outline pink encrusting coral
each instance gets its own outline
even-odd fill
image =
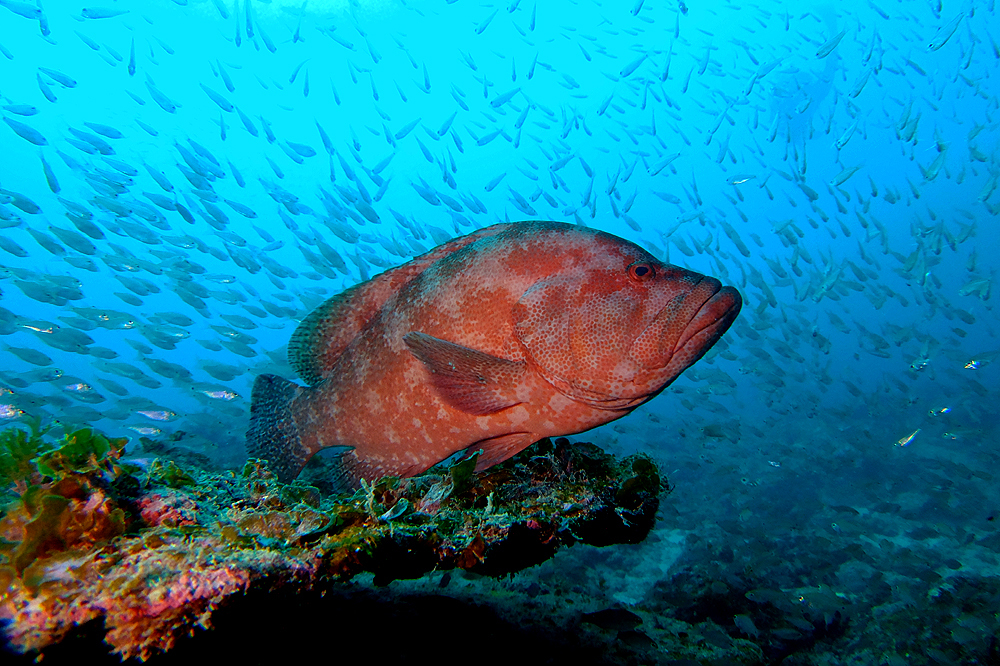
[[[174,527],[184,525],[193,525],[197,523],[195,512],[197,505],[191,498],[184,494],[173,491],[150,493],[141,497],[136,502],[140,509],[140,515],[145,524],[152,526],[165,525],[169,527]]]
[[[220,545],[211,538],[162,540],[158,547],[151,548],[135,537],[73,561],[69,567],[51,566],[39,574],[43,577],[34,594],[16,582],[7,589],[0,614],[9,621],[8,638],[13,646],[23,651],[38,650],[59,639],[74,626],[103,616],[108,633],[107,640],[123,658],[134,657],[145,659],[155,650],[168,650],[188,626],[196,624],[209,628],[208,618],[221,600],[232,594],[244,591],[253,578],[250,567],[216,566],[210,553]],[[257,568],[258,576],[266,569]]]

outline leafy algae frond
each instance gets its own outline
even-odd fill
[[[40,419],[34,418],[25,420],[31,431],[26,431],[19,427],[11,427],[0,432],[0,483],[5,491],[13,484],[25,484],[37,470],[34,464],[34,460],[47,446],[43,438],[48,429],[41,426]]]
[[[37,580],[37,572],[31,569],[38,559],[53,554],[104,543],[125,530],[125,513],[107,494],[104,476],[119,470],[116,463],[127,441],[123,439],[109,439],[89,429],[82,429],[66,434],[60,442],[52,442],[44,438],[48,431],[35,420],[29,422],[30,432],[16,427],[0,432],[0,471],[5,488],[5,504],[0,517],[0,595],[7,595],[13,577],[19,577],[30,589]]]

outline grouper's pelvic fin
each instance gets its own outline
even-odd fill
[[[292,401],[306,389],[294,383],[270,374],[262,374],[257,377],[253,385],[249,427],[245,438],[249,456],[267,460],[269,468],[283,484],[292,481],[300,472],[312,454],[302,443],[291,410]]]

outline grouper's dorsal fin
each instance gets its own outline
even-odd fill
[[[288,350],[289,361],[301,379],[309,385],[317,384],[327,377],[344,351],[378,313],[391,297],[436,261],[482,238],[498,234],[513,226],[509,224],[497,224],[452,240],[431,250],[396,268],[387,271],[366,282],[355,285],[324,302],[302,320],[289,341]]]

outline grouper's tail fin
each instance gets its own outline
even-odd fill
[[[245,438],[249,456],[268,460],[268,469],[276,474],[280,481],[286,483],[292,481],[300,472],[312,454],[302,443],[291,409],[292,400],[305,390],[301,386],[271,374],[262,374],[256,378],[252,390],[249,427]]]

